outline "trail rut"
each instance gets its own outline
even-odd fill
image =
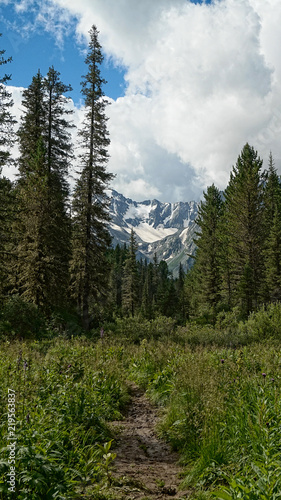
[[[119,489],[118,498],[124,500],[149,500],[188,499],[188,492],[179,491],[179,485],[181,481],[179,477],[181,470],[177,463],[179,457],[166,443],[158,438],[155,431],[155,427],[159,418],[157,410],[148,400],[142,390],[133,384],[131,388],[132,397],[130,406],[125,420],[121,422],[113,422],[113,428],[117,427],[120,432],[116,440],[118,445],[114,451],[118,454],[114,464],[113,474],[116,484],[120,481],[120,489],[115,486],[117,494]]]

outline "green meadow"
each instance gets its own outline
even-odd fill
[[[145,389],[148,397],[160,407],[161,419],[157,431],[179,454],[183,473],[182,477],[183,485],[190,488],[192,499],[218,499],[271,500],[281,498],[281,393],[281,305],[277,304],[253,314],[243,323],[237,323],[232,318],[226,318],[214,327],[191,324],[187,327],[176,327],[173,321],[166,318],[149,321],[133,318],[106,325],[104,339],[99,338],[99,331],[92,331],[86,336],[76,336],[63,333],[55,336],[49,331],[43,340],[4,339],[1,343],[0,371],[1,383],[1,427],[0,499],[15,498],[20,500],[51,499],[113,499],[111,490],[115,437],[109,423],[122,418],[130,398],[128,388],[130,380]],[[8,394],[15,394],[15,441],[8,440],[14,424],[8,421]],[[12,456],[10,443],[16,441],[15,462],[15,492],[9,490],[9,474]]]

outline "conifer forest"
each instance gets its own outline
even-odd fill
[[[132,228],[129,244],[113,246],[109,230],[109,189],[114,176],[108,171],[110,138],[107,126],[107,105],[101,68],[103,54],[95,24],[91,30],[81,90],[85,112],[82,127],[77,131],[79,146],[77,151],[72,142],[72,111],[68,105],[71,86],[62,82],[58,71],[52,66],[45,77],[38,71],[22,95],[20,123],[16,123],[9,85],[13,62],[0,46],[0,259],[0,499],[38,500],[65,499],[128,500],[178,499],[281,500],[281,184],[273,155],[269,150],[266,165],[252,145],[246,143],[232,168],[228,184],[222,193],[214,184],[206,189],[199,207],[193,264],[186,272],[180,264],[176,275],[171,273],[166,261],[138,259],[138,243]],[[18,173],[14,182],[2,174],[3,166],[16,165]],[[148,432],[135,435],[134,418]],[[74,163],[77,167],[77,176],[71,185],[69,173]],[[16,161],[11,151],[16,144],[19,152]],[[155,417],[149,428],[147,414]]]

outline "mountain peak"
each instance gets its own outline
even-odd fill
[[[113,245],[128,243],[132,227],[136,235],[141,256],[151,260],[156,252],[159,260],[166,260],[171,270],[176,269],[181,262],[185,268],[190,267],[190,259],[187,255],[193,254],[195,247],[193,241],[193,237],[196,226],[196,219],[198,211],[198,203],[192,202],[163,203],[155,199],[137,202],[125,197],[121,194],[114,190],[111,190],[110,197],[111,197],[110,210],[111,220],[109,228],[113,238]]]

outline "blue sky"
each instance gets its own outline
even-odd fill
[[[15,115],[19,120],[21,105],[21,87],[27,87],[38,70],[44,75],[52,64],[61,74],[61,80],[73,87],[72,98],[73,118],[78,129],[83,119],[83,104],[80,93],[81,77],[87,70],[84,60],[88,42],[88,31],[94,23],[100,32],[100,40],[105,56],[102,75],[108,82],[104,89],[111,102],[107,112],[109,118],[108,125],[111,140],[109,170],[116,175],[112,187],[126,196],[139,201],[150,198],[171,202],[198,200],[207,186],[213,183],[221,189],[225,188],[233,165],[246,142],[252,145],[264,160],[265,168],[271,150],[277,168],[281,174],[281,61],[279,50],[281,43],[281,0],[215,0],[211,1],[171,0],[0,0],[0,18],[1,46],[14,60],[5,71],[12,74],[11,89],[13,93]]]
[[[44,75],[48,72],[49,67],[53,65],[61,74],[61,80],[66,84],[71,84],[73,90],[70,94],[76,104],[81,99],[80,90],[81,77],[87,70],[85,63],[85,50],[87,50],[87,42],[84,37],[78,44],[75,34],[75,26],[70,26],[69,32],[65,33],[63,40],[59,45],[53,33],[49,33],[43,29],[36,29],[33,33],[31,30],[23,35],[24,27],[34,23],[34,13],[28,11],[21,15],[15,12],[15,2],[0,6],[0,31],[2,35],[1,45],[6,51],[6,55],[12,58],[13,64],[7,67],[7,72],[12,75],[11,85],[22,87],[27,87],[38,70]],[[124,80],[125,69],[113,63],[111,58],[105,57],[101,72],[107,83],[104,90],[108,96],[114,99],[124,95],[126,84]]]

